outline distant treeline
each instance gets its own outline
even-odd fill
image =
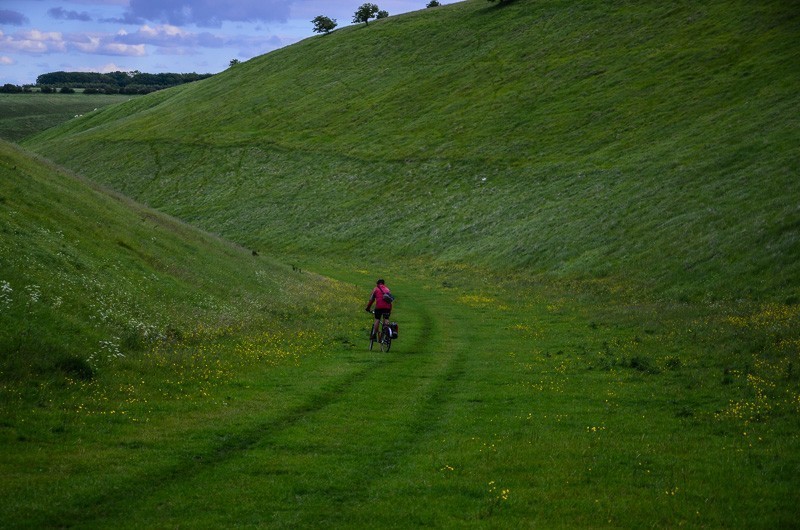
[[[143,73],[138,71],[126,72],[119,71],[107,73],[83,72],[66,72],[61,71],[43,74],[37,77],[36,85],[43,89],[56,87],[72,89],[79,88],[84,89],[84,93],[146,93],[211,77],[212,74],[182,73],[163,73],[155,74]]]

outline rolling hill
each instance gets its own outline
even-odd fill
[[[562,279],[622,278],[648,291],[686,298],[796,297],[798,281],[798,133],[798,15],[789,3],[716,1],[662,5],[610,2],[579,6],[567,1],[515,2],[500,7],[478,0],[429,9],[309,39],[234,67],[208,80],[157,94],[72,121],[26,142],[31,148],[143,202],[243,244],[309,260],[326,258],[357,263],[378,255],[388,259],[419,256],[521,270]]]

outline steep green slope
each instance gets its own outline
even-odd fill
[[[297,272],[190,227],[164,215],[108,193],[2,141],[0,147],[0,373],[1,391],[16,395],[12,389],[32,381],[51,381],[65,375],[89,380],[124,359],[142,371],[141,360],[155,350],[176,351],[184,341],[253,329],[259,332],[286,325],[296,333],[295,326],[303,327],[302,316],[292,317],[291,308],[305,307],[312,295],[309,290],[326,292],[326,282]]]
[[[244,244],[310,260],[362,261],[427,256],[572,279],[609,281],[679,297],[797,297],[800,274],[800,183],[798,175],[798,39],[800,24],[796,7],[786,2],[627,3],[619,2],[516,1],[502,7],[473,0],[439,9],[429,9],[313,38],[241,64],[211,79],[146,97],[72,122],[29,141],[30,147],[148,204]]]

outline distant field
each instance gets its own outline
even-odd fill
[[[28,94],[0,94],[0,138],[13,142],[17,142],[27,137],[73,118],[113,104],[127,101],[136,96],[130,95],[111,95],[99,94],[87,95],[82,93],[68,94],[45,94],[36,92]]]

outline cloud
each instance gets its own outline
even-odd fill
[[[6,10],[0,9],[0,25],[10,25],[21,26],[29,22],[29,19],[23,14],[16,11]]]
[[[73,34],[65,36],[65,41],[69,43],[69,48],[85,53],[96,53],[101,45],[101,38],[86,34]]]
[[[146,49],[144,44],[133,45],[129,45],[113,42],[107,42],[102,44],[98,52],[99,53],[105,55],[130,56],[142,57],[146,55]]]
[[[88,22],[92,20],[91,16],[86,12],[68,11],[60,7],[48,9],[48,15],[54,19],[67,20],[74,20]]]
[[[90,5],[94,6],[98,5],[121,6],[126,6],[129,4],[129,0],[67,0],[68,3]]]
[[[65,71],[80,72],[91,72],[106,73],[124,71],[128,71],[127,67],[121,67],[112,62],[113,63],[107,63],[99,66],[95,65],[82,65],[84,66],[66,65],[63,64],[59,66]],[[37,65],[41,69],[45,70],[51,67],[48,65]]]
[[[17,63],[11,58],[6,56],[5,56],[0,56],[0,65],[12,65]]]
[[[90,54],[140,57],[146,55],[146,49],[145,44],[139,43],[129,44],[117,41],[115,35],[105,34],[87,34],[83,33],[63,34],[59,32],[42,32],[38,30],[33,30],[10,35],[6,35],[0,32],[0,50],[35,55],[75,52]]]
[[[291,5],[295,0],[238,0],[234,1],[204,0],[130,0],[129,9],[126,13],[126,18],[139,18],[151,21],[160,21],[176,26],[182,26],[193,24],[203,27],[220,27],[224,21],[240,22],[275,21],[284,22],[288,19]]]
[[[189,32],[172,25],[161,25],[152,27],[145,24],[132,34],[121,30],[115,38],[116,42],[127,44],[143,44],[164,48],[193,48],[197,47],[210,48],[220,48],[225,45],[225,40],[208,32],[196,33]]]
[[[64,38],[68,49],[87,54],[91,54],[117,56],[141,57],[146,55],[146,46],[142,43],[130,43],[119,42],[116,35],[104,34],[91,34],[77,33],[66,35]]]
[[[21,32],[11,35],[6,35],[0,32],[0,50],[33,54],[44,54],[44,53],[65,51],[66,47],[60,32],[42,32],[38,30],[30,30],[32,31]]]
[[[95,67],[94,70],[90,69],[83,69],[79,71],[96,71],[100,73],[107,73],[121,71],[125,71],[125,69],[120,67],[113,63],[108,63],[99,67]]]
[[[60,32],[45,32],[38,30],[19,31],[13,34],[5,34],[0,30],[0,52],[20,53],[30,55],[43,55],[55,53],[73,53],[99,55],[142,57],[148,55],[148,47],[156,48],[155,52],[161,55],[198,55],[202,49],[221,49],[227,46],[256,50],[263,53],[264,47],[273,48],[278,47],[274,37],[221,36],[208,32],[191,32],[177,26],[166,25],[144,25],[132,32],[121,30],[117,33],[89,32],[64,33]]]
[[[147,22],[144,18],[136,16],[132,13],[126,12],[123,17],[102,18],[98,21],[105,23],[112,23],[130,25],[139,25],[143,24]]]

